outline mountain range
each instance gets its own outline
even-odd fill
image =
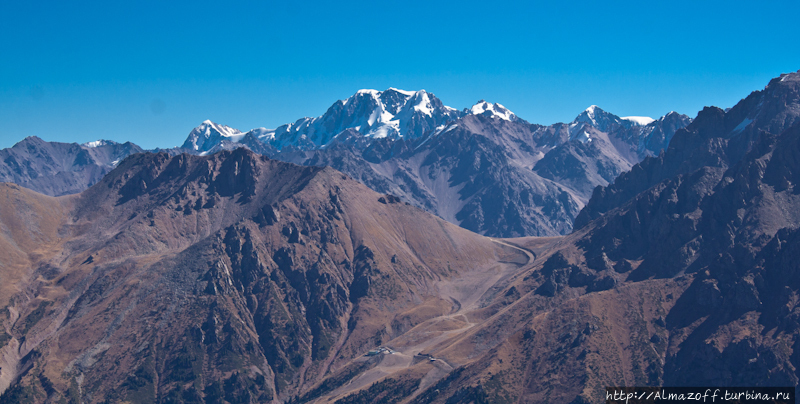
[[[189,137],[194,154],[174,150],[131,154],[90,188],[78,193],[54,198],[8,182],[0,186],[0,402],[257,403],[605,403],[605,386],[797,386],[800,382],[800,188],[800,74],[783,74],[727,110],[709,106],[671,136],[663,152],[645,157],[594,189],[564,236],[500,238],[482,235],[431,214],[393,193],[377,193],[357,177],[327,166],[293,164],[245,148],[201,150],[216,130],[230,145],[261,138],[208,122]],[[352,155],[367,161],[374,172],[391,164],[425,168],[418,178],[434,178],[486,203],[502,203],[525,190],[523,168],[565,193],[603,173],[598,162],[638,155],[644,119],[622,119],[590,107],[573,123],[540,127],[499,111],[508,119],[485,115],[488,104],[414,140],[402,131],[375,138],[381,126],[374,123],[368,131],[335,136],[324,146],[262,144],[280,155],[304,159]],[[482,191],[493,177],[509,181],[489,194]],[[581,171],[575,160],[595,165]]]
[[[14,183],[47,195],[58,196],[79,193],[97,182],[123,159],[132,154],[143,152],[142,148],[129,142],[121,144],[112,141],[102,140],[84,144],[47,142],[35,137],[27,137],[13,147],[0,150],[0,181]]]
[[[390,194],[477,233],[499,237],[564,235],[571,230],[576,215],[588,200],[594,187],[607,184],[644,157],[659,154],[676,131],[692,121],[686,116],[672,112],[656,120],[640,117],[621,118],[592,105],[570,124],[538,125],[528,123],[500,104],[483,101],[461,111],[446,106],[434,95],[423,90],[411,92],[391,88],[385,91],[361,90],[346,100],[337,101],[321,117],[301,119],[273,130],[258,128],[245,132],[207,120],[191,131],[181,147],[166,150],[169,154],[187,153],[203,155],[244,147],[265,156],[302,165],[329,166],[348,174],[377,192]],[[28,139],[3,152],[23,161],[24,169],[13,158],[0,165],[1,178],[52,196],[78,192],[93,184],[127,154],[115,155],[113,159],[85,161],[72,157],[80,148],[89,153],[96,149],[85,145],[47,143],[35,138]],[[128,155],[143,150],[130,144]],[[74,178],[67,186],[59,175]],[[60,161],[59,167],[52,167],[51,160]],[[98,141],[106,146],[113,142]],[[44,167],[40,173],[33,167]]]

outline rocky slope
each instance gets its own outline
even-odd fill
[[[521,252],[445,222],[388,196],[378,194],[330,168],[301,167],[260,157],[242,148],[205,157],[140,154],[129,157],[99,183],[82,194],[55,199],[9,184],[2,184],[3,263],[2,338],[0,377],[1,402],[76,400],[80,402],[219,402],[267,402],[287,399],[306,390],[328,372],[429,318],[455,311],[462,293],[440,293],[439,288],[469,273],[516,268]]]
[[[774,79],[761,91],[755,91],[727,112],[715,107],[706,107],[689,126],[676,132],[664,155],[647,159],[620,177],[610,187],[598,189],[576,223],[576,228],[608,211],[623,204],[634,196],[668,178],[681,174],[689,173],[703,167],[726,168],[738,161],[750,148],[755,139],[763,132],[778,134],[789,127],[800,118],[798,73],[790,73]]]
[[[331,166],[352,176],[378,192],[389,193],[470,230],[486,235],[504,237],[560,235],[571,231],[575,217],[598,185],[606,186],[621,173],[630,169],[641,157],[652,153],[644,144],[658,147],[674,133],[675,128],[688,124],[690,118],[672,113],[645,126],[639,126],[594,107],[592,116],[612,120],[612,124],[581,120],[582,114],[572,124],[534,125],[518,118],[500,106],[490,109],[484,101],[475,110],[480,113],[468,115],[445,125],[429,135],[414,139],[374,139],[365,145],[357,134],[341,135],[324,148],[309,150],[286,147],[272,157],[305,165]]]

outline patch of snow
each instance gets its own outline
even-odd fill
[[[379,120],[380,123],[388,123],[392,121],[392,120],[396,117],[384,109],[382,103],[381,105],[381,112]]]
[[[423,91],[421,91],[422,94],[419,101],[413,108],[417,111],[429,116],[432,116],[432,108],[430,100],[427,93]]]
[[[238,134],[226,136],[228,140],[237,143],[245,136],[245,133],[240,133]]]
[[[458,127],[458,125],[456,124],[452,124],[448,125],[445,124],[438,126],[434,132],[431,137],[436,136],[440,134],[448,132]]]
[[[120,160],[121,159],[119,159],[112,161],[111,164],[112,167],[116,167],[119,164]]]
[[[378,139],[382,138],[386,138],[391,127],[388,125],[381,125],[376,131],[372,132],[372,137]]]
[[[472,106],[470,110],[471,114],[477,115],[481,114],[486,111],[489,107],[488,108],[488,103],[485,101],[479,101],[479,102]]]
[[[733,129],[732,133],[738,133],[743,131],[749,124],[753,122],[753,120],[749,118],[745,118],[742,122]]]
[[[212,122],[207,129],[206,133],[210,134],[210,130],[212,129],[216,131],[222,136],[228,138],[240,138],[244,136],[239,130],[223,125],[216,124]]]
[[[94,148],[105,145],[107,143],[103,140],[98,140],[89,142],[83,144],[83,146],[91,148]]]
[[[368,126],[373,126],[377,120],[380,113],[380,111],[376,110],[373,110],[369,117],[367,121]]]
[[[622,120],[625,120],[630,121],[640,126],[645,126],[655,121],[653,118],[645,116],[629,116],[625,117],[621,117]]]
[[[269,129],[261,127],[262,128],[258,128],[252,129],[247,133],[250,133],[258,139],[264,141],[274,139],[276,130],[274,129]]]
[[[393,90],[397,92],[407,96],[411,96],[415,94],[417,92],[411,91],[407,91],[391,87],[387,90]]]

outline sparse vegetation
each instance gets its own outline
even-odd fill
[[[504,377],[505,371],[502,371],[497,374],[491,376],[484,384],[483,395],[489,398],[489,402],[497,404],[510,404],[514,402],[511,394],[504,385]]]
[[[392,378],[388,378],[372,384],[369,388],[350,395],[336,401],[335,404],[369,404],[373,403],[390,404],[396,403],[408,396],[419,386],[419,380],[408,379],[404,380],[400,380]]]
[[[155,401],[155,395],[154,376],[153,371],[149,369],[152,365],[152,361],[149,356],[147,361],[123,382],[121,387],[127,390],[126,397],[126,401],[133,403],[151,403]]]
[[[37,400],[37,396],[34,389],[31,385],[23,385],[18,383],[7,390],[0,398],[0,404],[34,404]]]
[[[25,318],[24,325],[22,332],[24,334],[28,332],[32,328],[43,318],[47,310],[53,303],[52,301],[41,301],[35,309]]]
[[[3,331],[0,331],[0,348],[4,347],[12,338],[11,336]]]
[[[334,390],[348,382],[358,375],[371,368],[378,362],[374,359],[360,362],[355,362],[350,364],[333,375],[325,379],[317,386],[302,396],[291,401],[292,404],[299,404],[306,403]]]

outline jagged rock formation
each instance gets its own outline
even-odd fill
[[[800,105],[798,99],[797,73],[791,73],[772,80],[764,90],[754,92],[727,112],[715,107],[706,107],[689,126],[676,132],[664,155],[647,159],[619,178],[610,187],[598,189],[576,223],[576,227],[581,227],[589,221],[614,208],[620,206],[639,193],[673,176],[692,172],[702,167],[716,167],[724,169],[737,162],[750,148],[755,139],[763,132],[779,134],[800,118]]]

